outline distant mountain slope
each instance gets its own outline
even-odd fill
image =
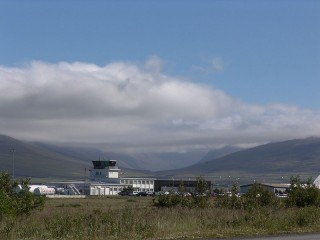
[[[114,159],[118,161],[117,165],[122,168],[128,168],[138,170],[145,170],[149,171],[166,170],[184,167],[191,165],[197,162],[204,156],[205,152],[200,150],[183,153],[170,152],[160,153],[137,153],[127,154],[111,152],[104,152],[96,148],[77,147],[71,146],[50,144],[46,143],[34,143],[37,145],[50,151],[75,159],[77,159],[86,163],[91,162],[91,160],[102,159]]]
[[[4,170],[9,171],[12,175],[13,163],[13,155],[11,150],[15,149],[14,155],[15,169],[15,177],[21,177],[61,179],[77,179],[79,180],[84,179],[85,172],[85,168],[88,169],[92,167],[92,160],[98,159],[99,155],[106,157],[110,157],[112,158],[117,156],[111,156],[95,149],[61,147],[48,144],[26,142],[15,139],[8,136],[0,135],[0,170]],[[127,176],[147,176],[152,175],[147,171],[140,171],[135,169],[131,169],[123,167],[122,169]]]
[[[236,152],[243,150],[245,149],[239,147],[233,146],[225,146],[225,147],[217,149],[212,150],[207,153],[199,162],[205,162],[210,161],[214,159],[222,157],[230,154]]]
[[[89,167],[89,163],[79,162],[78,160],[64,156],[56,152],[50,151],[35,144],[30,143],[17,140],[8,136],[0,135],[0,170],[7,170],[12,174],[13,162],[13,155],[11,150],[15,149],[14,155],[15,169],[15,177],[36,177],[38,178],[55,177],[83,178],[85,167]]]
[[[152,153],[136,153],[131,155],[137,159],[139,164],[140,168],[152,171],[158,171],[165,170],[176,169],[184,167],[189,166],[196,163],[207,153],[203,150],[192,150],[194,151],[182,152],[184,153],[174,152]]]
[[[320,173],[320,138],[312,138],[291,140],[282,142],[271,143],[244,150],[239,151],[217,158],[218,152],[210,152],[204,157],[204,153],[200,151],[196,152],[182,153],[148,153],[130,155],[108,152],[103,152],[98,149],[62,146],[54,146],[49,144],[37,143],[31,143],[17,140],[8,136],[0,135],[0,170],[6,170],[12,173],[13,161],[13,155],[11,150],[15,149],[14,155],[15,163],[15,177],[21,177],[44,178],[57,178],[84,179],[85,168],[91,168],[92,165],[91,160],[98,159],[100,155],[102,159],[117,159],[120,167],[127,176],[151,176],[158,177],[185,176],[185,177],[202,175],[209,176],[220,176],[232,173],[233,176],[266,175],[270,174],[293,175],[303,173],[309,174],[311,173],[316,174]],[[169,166],[173,168],[189,164],[194,162],[198,163],[183,168],[173,169],[164,171],[152,172],[141,169],[155,168],[164,169]]]
[[[205,161],[180,169],[165,171],[161,171],[154,173],[158,176],[164,176],[168,177],[173,176],[197,176],[201,175],[210,176],[228,175],[247,176],[285,175],[290,176],[297,174],[309,174],[318,175],[320,172],[320,138],[308,138],[306,139],[300,139],[271,143],[244,150],[229,154],[223,157]]]
[[[244,150],[233,153],[220,158],[198,163],[188,167],[175,170],[176,171],[168,171],[158,172],[159,175],[186,175],[190,174],[197,175],[208,175],[231,172],[241,174],[274,174],[281,173],[285,174],[308,173],[313,173],[320,172],[320,138],[309,138],[305,139],[300,139],[271,143]]]
[[[114,159],[118,161],[117,164],[119,167],[135,169],[140,169],[135,158],[125,154],[121,154],[110,152],[104,152],[96,148],[76,147],[56,145],[52,144],[44,143],[34,143],[37,145],[50,151],[52,151],[74,159],[76,159],[84,162],[87,164],[91,164],[92,159],[93,160],[104,159]]]

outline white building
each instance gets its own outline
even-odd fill
[[[125,188],[131,186],[135,191],[142,192],[154,192],[154,180],[156,179],[150,178],[119,178],[119,174],[120,170],[116,165],[117,160],[100,160],[98,161],[92,161],[94,167],[90,170],[90,181],[84,183],[84,193],[87,195],[116,195],[120,192]]]
[[[143,192],[154,192],[154,180],[156,179],[148,178],[120,178],[120,183],[124,185],[129,185],[133,187],[136,191]]]
[[[319,189],[320,189],[320,175],[314,180],[313,184]]]

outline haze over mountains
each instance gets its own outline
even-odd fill
[[[290,140],[282,142],[271,143],[247,149],[229,146],[208,152],[200,151],[181,153],[169,152],[171,153],[155,153],[127,154],[111,152],[104,152],[98,149],[61,145],[54,145],[46,143],[35,143],[20,141],[4,135],[0,135],[0,170],[7,170],[12,171],[13,163],[13,156],[15,161],[15,175],[21,177],[44,178],[57,178],[84,179],[85,169],[91,168],[91,161],[99,159],[114,159],[118,160],[118,164],[125,174],[129,176],[146,176],[183,178],[183,177],[204,175],[205,176],[238,176],[275,175],[280,176],[297,174],[315,176],[320,172],[320,138],[313,138]],[[14,157],[10,150],[14,148],[15,150]]]

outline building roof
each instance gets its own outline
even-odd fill
[[[280,183],[257,183],[257,184],[270,187],[279,188],[289,188],[290,186],[290,184]],[[239,187],[245,187],[254,185],[256,183],[253,183],[249,184],[242,185]]]

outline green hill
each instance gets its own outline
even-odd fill
[[[24,177],[54,179],[67,179],[82,180],[85,176],[85,168],[89,169],[92,165],[91,161],[99,157],[118,160],[119,166],[125,174],[122,176],[151,176],[161,178],[182,178],[202,175],[214,178],[224,178],[259,179],[271,179],[291,176],[294,175],[317,176],[320,172],[320,138],[312,138],[291,140],[282,142],[271,143],[244,150],[237,151],[222,157],[217,157],[222,152],[209,152],[201,161],[188,167],[165,171],[152,172],[139,169],[139,163],[136,158],[131,156],[117,153],[108,153],[92,148],[73,147],[61,145],[57,146],[41,143],[32,143],[17,140],[8,136],[0,135],[0,170],[6,170],[12,173],[13,163],[13,155],[11,150],[15,149],[14,155],[15,163],[15,177]],[[166,155],[160,157],[162,158],[156,158],[161,162],[164,156],[174,161]],[[238,149],[226,149],[229,151],[235,151]],[[225,149],[222,154],[226,154]]]
[[[222,157],[204,161],[198,163],[185,168],[178,169],[173,171],[164,171],[156,173],[160,175],[181,177],[186,176],[198,176],[196,175],[213,176],[217,177],[220,176],[235,176],[248,179],[277,178],[286,177],[294,175],[317,176],[320,172],[320,138],[309,138],[305,139],[300,139],[271,143],[232,153]]]
[[[6,170],[12,173],[13,163],[13,155],[11,150],[15,149],[14,153],[15,171],[15,177],[47,178],[59,178],[82,179],[84,178],[85,167],[90,167],[91,163],[87,163],[76,160],[78,159],[69,158],[58,153],[45,149],[38,145],[17,140],[8,136],[0,135],[0,170]]]
[[[92,166],[92,160],[98,159],[99,156],[103,157],[120,157],[116,154],[110,154],[104,153],[96,149],[62,146],[57,146],[41,143],[31,143],[17,140],[8,136],[0,135],[0,170],[5,170],[12,173],[13,165],[13,155],[11,150],[15,149],[14,153],[15,177],[18,178],[23,177],[21,178],[29,177],[33,179],[62,179],[83,180],[85,177],[85,169],[90,169]],[[126,176],[149,176],[150,172],[121,167]]]

